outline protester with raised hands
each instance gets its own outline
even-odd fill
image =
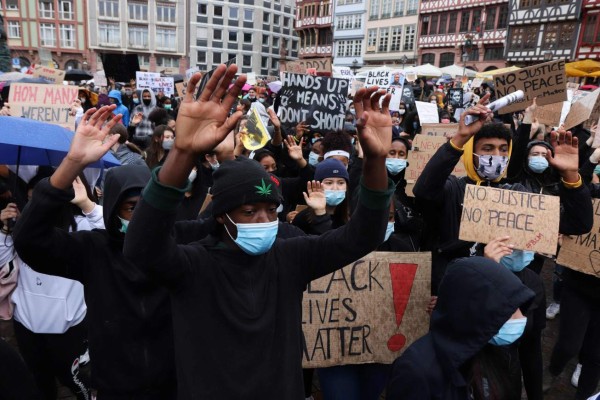
[[[510,160],[512,143],[510,130],[502,124],[487,122],[492,112],[484,105],[490,96],[484,96],[476,106],[468,109],[461,115],[458,132],[449,142],[440,147],[425,167],[414,188],[415,201],[425,207],[424,214],[432,233],[431,242],[433,247],[432,286],[434,293],[444,273],[446,266],[451,259],[471,255],[473,243],[458,240],[463,198],[467,184],[488,185],[513,190],[528,191],[522,184],[503,184],[502,180]],[[559,231],[566,234],[581,234],[590,231],[592,224],[592,210],[589,190],[582,182],[578,172],[578,139],[572,137],[571,132],[559,131],[552,134],[553,153],[547,152],[546,159],[561,177],[560,194],[562,206]],[[468,176],[459,178],[451,175],[452,171],[462,157]],[[469,126],[464,123],[466,115],[476,116],[480,118]]]
[[[95,208],[77,190],[73,192],[72,183],[85,167],[101,159],[119,139],[119,135],[111,135],[111,129],[120,119],[120,114],[105,124],[116,106],[112,105],[86,111],[73,139],[69,152],[52,176],[39,182],[35,188],[30,203],[23,211],[15,227],[13,236],[17,253],[34,271],[75,280],[79,286],[83,284],[90,328],[88,335],[90,355],[93,364],[91,380],[93,386],[98,392],[98,399],[136,399],[153,400],[176,399],[176,391],[173,342],[170,305],[167,291],[155,284],[121,254],[125,233],[142,189],[150,177],[149,168],[141,165],[129,165],[112,168],[106,173],[104,189],[104,210],[99,219],[105,229],[72,232],[54,227],[47,216],[57,214],[60,209],[74,201],[86,213]]]
[[[277,208],[282,200],[269,175],[254,161],[241,158],[223,163],[215,173],[212,191],[213,215],[219,225],[207,241],[178,247],[170,234],[174,221],[173,214],[188,186],[187,178],[197,155],[215,147],[235,125],[241,113],[228,114],[246,80],[243,74],[228,88],[237,71],[237,65],[218,66],[197,101],[191,96],[202,75],[196,73],[190,80],[187,94],[180,107],[175,144],[163,166],[153,174],[152,180],[144,190],[126,237],[125,254],[137,265],[164,285],[171,293],[178,374],[178,394],[181,399],[228,398],[245,398],[251,393],[266,399],[303,399],[301,367],[302,352],[301,305],[302,294],[308,282],[337,270],[371,252],[384,238],[392,186],[386,177],[385,160],[391,140],[390,96],[386,95],[381,109],[378,103],[385,93],[374,88],[359,90],[354,100],[359,118],[359,138],[366,156],[360,197],[355,213],[347,225],[318,237],[303,236],[285,240],[277,239]]]

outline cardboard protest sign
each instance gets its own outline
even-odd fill
[[[421,135],[436,136],[441,136],[447,139],[450,139],[457,133],[459,125],[457,123],[445,124],[432,124],[429,123],[425,124],[421,124]]]
[[[52,84],[62,84],[66,73],[65,71],[52,68],[40,65],[35,65],[33,72],[33,78],[42,78]]]
[[[152,85],[151,89],[156,93],[161,91],[168,97],[173,96],[175,92],[174,77],[160,77],[156,78],[152,81]]]
[[[600,199],[592,199],[594,214],[594,223],[591,232],[577,236],[567,236],[563,237],[562,245],[558,254],[557,263],[565,266],[577,271],[596,276],[600,279]]]
[[[187,69],[185,72],[185,82],[187,83],[189,80],[193,75],[195,73],[200,71],[198,67],[194,67]]]
[[[377,86],[381,89],[387,89],[389,82],[390,68],[376,68],[368,71],[365,80],[365,87]]]
[[[136,71],[136,86],[138,90],[148,89],[152,89],[153,81],[155,79],[160,78],[160,73],[150,72]]]
[[[483,78],[474,78],[470,86],[472,89],[477,88],[479,88],[483,82]]]
[[[407,182],[406,192],[410,197],[414,196],[412,189],[425,168],[427,164],[440,147],[444,145],[448,140],[442,136],[427,135],[422,128],[422,133],[415,136],[412,143],[412,148],[407,157],[408,165],[405,174],[405,178]],[[454,168],[452,175],[459,176],[466,176],[466,171],[461,160]],[[432,124],[429,126],[436,126],[444,124]]]
[[[333,66],[332,75],[333,77],[338,78],[343,78],[347,79],[351,81],[354,79],[354,74],[352,70],[349,67]]]
[[[304,337],[303,368],[314,368],[353,364],[374,363],[392,363],[409,345],[428,331],[429,320],[424,315],[430,296],[431,253],[402,253],[374,252],[344,268],[310,283],[303,296],[303,315],[302,320]]]
[[[575,82],[567,82],[566,84],[567,90],[578,90],[580,86],[580,84]]]
[[[285,72],[296,73],[306,73],[308,69],[314,69],[318,73],[332,73],[332,65],[331,58],[316,58],[314,59],[304,59],[293,61],[287,61],[285,64]]]
[[[45,122],[62,126],[73,131],[75,127],[75,117],[68,114],[73,101],[78,98],[79,88],[75,86],[20,83],[11,83],[9,94],[9,101],[12,116],[26,118]]]
[[[256,108],[252,108],[248,114],[248,117],[246,125],[241,132],[241,140],[245,148],[252,151],[257,150],[265,146],[271,137]]]
[[[108,85],[107,79],[104,70],[100,70],[93,74],[94,84],[95,86],[100,87],[104,87]]]
[[[563,106],[563,102],[557,102],[559,103],[550,104],[543,106],[538,106],[535,112],[535,116],[539,123],[550,126],[555,127],[559,126],[560,122],[561,113]]]
[[[343,128],[349,84],[347,79],[336,78],[298,74],[285,73],[282,81],[283,87],[279,92],[280,100],[280,106],[278,112],[279,119],[284,126],[290,127],[295,126],[300,122],[305,121],[312,131],[320,131],[339,130]]]
[[[565,129],[569,129],[582,123],[585,122],[592,117],[592,113],[596,107],[600,94],[600,88],[589,94],[581,98],[572,104],[569,112],[564,122]],[[597,117],[593,122],[597,121]]]
[[[436,124],[440,122],[439,118],[438,109],[437,105],[427,102],[416,101],[415,103],[418,115],[419,115],[419,121],[421,124],[426,123],[434,123]]]
[[[391,71],[388,78],[387,91],[391,96],[389,108],[394,111],[399,109],[400,103],[403,96],[403,88],[405,81],[405,76],[404,71],[400,70],[395,71]]]
[[[525,109],[530,105],[535,97],[537,97],[537,105],[553,104],[567,99],[566,88],[565,63],[564,60],[557,60],[548,62],[493,76],[495,86],[496,98],[500,98],[505,96],[518,90],[523,90],[525,97],[521,100],[514,103],[499,110],[499,114],[505,114]]]
[[[182,98],[186,95],[187,82],[179,82],[175,84],[177,95],[178,96]]]
[[[351,83],[350,94],[350,95],[354,96],[359,89],[364,87],[365,86],[364,82],[359,81],[355,79],[353,79]]]
[[[486,243],[500,236],[511,236],[510,242],[518,249],[534,251],[552,255],[556,254],[560,212],[560,197],[540,194],[508,190],[485,186],[466,185],[460,228],[459,239],[467,241]]]

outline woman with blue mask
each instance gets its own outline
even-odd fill
[[[534,259],[534,252],[516,249],[510,242],[510,237],[504,236],[493,240],[484,247],[483,252],[485,257],[495,261],[502,265],[518,277],[522,283],[535,293],[535,297],[525,314],[526,318],[526,325],[522,336],[517,344],[520,369],[517,364],[512,364],[512,376],[516,384],[520,383],[520,377],[522,372],[524,386],[529,400],[543,400],[542,386],[543,382],[542,341],[542,332],[546,325],[546,318],[545,314],[546,302],[545,292],[542,280],[538,274],[528,267]],[[511,363],[506,363],[506,369],[511,368]],[[512,355],[508,349],[507,355]]]
[[[432,313],[429,333],[414,342],[394,363],[386,398],[392,400],[464,399],[487,400],[509,400],[521,398],[521,386],[511,384],[511,377],[505,366],[506,348],[519,339],[526,323],[523,315],[534,296],[533,292],[520,282],[518,278],[506,268],[491,260],[480,257],[459,258],[451,263],[440,286],[438,302]]]

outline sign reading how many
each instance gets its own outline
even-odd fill
[[[9,96],[9,101],[12,116],[26,118],[45,122],[62,126],[73,131],[75,127],[75,117],[69,114],[70,107],[73,101],[78,98],[79,87],[73,86],[36,84],[24,83],[12,83],[10,87]]]

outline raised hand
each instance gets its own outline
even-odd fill
[[[358,90],[354,98],[354,106],[358,117],[357,124],[358,136],[365,158],[385,158],[387,155],[391,146],[392,130],[392,121],[389,110],[389,104],[392,96],[379,89],[375,86],[366,89],[362,88]],[[380,108],[380,100],[383,95],[383,101]]]
[[[326,201],[325,192],[320,181],[307,181],[307,192],[302,192],[307,206],[311,208],[317,216],[324,215],[326,212]]]
[[[198,73],[194,74],[188,83],[186,95],[180,106],[176,126],[177,135],[174,144],[174,148],[181,152],[198,154],[210,151],[220,143],[235,126],[242,113],[238,111],[228,118],[229,113],[246,80],[246,75],[240,75],[233,86],[227,90],[237,71],[237,66],[233,64],[227,68],[224,64],[218,66],[214,73],[197,100],[194,100],[193,95],[202,75]]]
[[[309,131],[308,125],[304,122],[306,121],[302,121],[298,123],[295,128],[295,135],[297,139],[299,139],[303,136],[305,132]]]
[[[562,127],[557,131],[551,132],[551,138],[550,142],[554,149],[554,155],[552,152],[548,152],[546,157],[549,163],[554,169],[558,171],[565,182],[574,183],[579,180],[578,168],[579,164],[578,137],[573,137],[570,131],[565,131]]]
[[[513,250],[513,245],[508,243],[510,236],[505,236],[494,239],[487,244],[484,249],[484,257],[493,260],[499,264],[501,258],[511,254]]]
[[[144,117],[143,113],[139,112],[133,116],[132,121],[131,120],[132,125],[137,125],[142,122]]]
[[[19,211],[17,205],[14,203],[9,203],[0,213],[0,220],[4,226],[5,230],[9,225],[9,220],[16,220],[19,216]]]
[[[111,117],[116,105],[104,106],[99,109],[91,108],[84,114],[75,134],[66,158],[82,166],[86,166],[101,159],[119,139],[119,135],[109,135],[110,129],[121,120],[122,114],[115,115],[107,124],[107,119]]]
[[[292,136],[288,136],[284,139],[284,143],[288,151],[289,157],[293,160],[297,162],[303,159],[303,155],[302,148],[304,143],[304,139],[303,137],[298,145]]]
[[[81,209],[85,214],[90,213],[94,209],[95,205],[88,197],[86,187],[78,176],[73,183],[73,187],[75,196],[70,202],[75,205]]]
[[[485,106],[491,95],[487,94],[481,98],[477,105],[467,109],[461,114],[458,131],[451,140],[454,145],[461,148],[479,131],[491,116],[493,114],[490,109]],[[465,125],[465,119],[467,115],[475,115],[479,116],[479,119],[469,125]]]
[[[269,108],[268,107],[267,111],[271,123],[276,131],[281,129],[281,124],[279,119],[277,116],[277,115],[273,109]]]

